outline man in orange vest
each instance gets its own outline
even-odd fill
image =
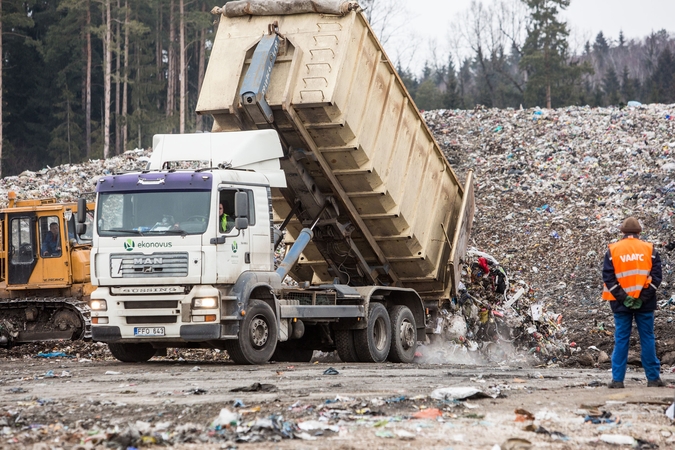
[[[642,364],[650,387],[660,387],[665,385],[660,376],[660,362],[656,355],[654,331],[654,312],[657,308],[656,291],[662,280],[661,258],[652,244],[638,239],[643,228],[635,217],[627,217],[619,229],[624,235],[623,239],[611,244],[604,258],[603,275],[604,286],[602,298],[610,302],[615,322],[615,344],[612,356],[612,381],[607,387],[612,388],[624,388],[624,382],[633,320],[635,320],[640,339]]]

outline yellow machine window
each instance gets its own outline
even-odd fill
[[[31,218],[17,218],[12,220],[11,248],[10,248],[12,264],[30,264],[34,261],[33,250],[33,244],[31,240],[31,231],[30,233],[31,222]]]
[[[61,235],[59,224],[59,220],[57,216],[50,216],[46,217],[41,217],[39,221],[40,225],[41,247],[41,255],[44,257],[60,257],[62,253],[61,242]]]

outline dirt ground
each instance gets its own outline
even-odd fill
[[[464,449],[514,449],[536,448],[557,449],[615,448],[606,435],[633,436],[636,448],[675,448],[675,426],[663,413],[673,400],[675,374],[663,373],[668,388],[647,388],[642,370],[632,365],[626,379],[626,390],[611,390],[605,387],[611,377],[607,367],[582,369],[559,367],[530,367],[514,365],[408,364],[346,364],[335,360],[313,363],[275,363],[254,367],[233,365],[223,354],[209,351],[186,351],[140,364],[123,364],[111,358],[103,344],[79,343],[50,347],[34,346],[0,352],[0,448],[70,449],[162,447],[167,448],[312,449],[316,448],[355,449],[401,448]],[[472,387],[488,396],[466,400],[439,400],[430,397],[435,389],[452,387]],[[217,425],[223,408],[235,413],[236,425]],[[62,351],[71,357],[40,358],[36,352]],[[324,374],[330,367],[339,373]],[[231,391],[243,387],[245,392]]]

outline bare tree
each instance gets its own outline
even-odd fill
[[[88,160],[91,155],[91,106],[92,94],[91,90],[92,74],[92,53],[91,30],[91,12],[90,1],[86,0],[85,4],[86,8],[86,27],[85,31],[86,49],[86,64],[85,87],[85,124],[86,156]]]
[[[128,77],[129,71],[129,53],[130,13],[128,4],[128,0],[125,0],[125,7],[124,34],[125,32],[124,41],[124,57],[123,80],[122,114],[121,120],[122,126],[122,134],[121,139],[122,147],[122,151],[126,151],[126,146],[128,138],[127,113],[128,111],[128,87],[129,81]]]
[[[169,43],[168,56],[167,85],[167,93],[166,116],[173,116],[175,108],[176,74],[176,67],[175,45],[176,35],[174,23],[175,22],[174,11],[174,0],[171,0],[169,4]]]
[[[498,105],[493,78],[493,74],[498,74],[522,94],[524,90],[524,82],[517,72],[513,72],[512,65],[507,64],[506,55],[511,52],[519,56],[526,36],[527,13],[524,4],[519,0],[501,0],[498,4],[487,7],[481,1],[473,0],[469,8],[457,16],[451,28],[459,30],[451,44],[456,49],[456,53],[460,58],[468,56],[462,49],[469,49],[481,69],[481,74],[490,94],[493,103]]]
[[[2,110],[3,96],[2,77],[4,56],[3,51],[3,47],[2,34],[3,30],[2,23],[3,19],[2,8],[2,3],[0,0],[0,56],[2,57],[0,60],[0,177],[2,177],[2,159],[3,127],[4,121],[2,118],[3,108]]]
[[[179,12],[180,16],[179,35],[180,66],[179,69],[180,96],[179,103],[180,101],[179,110],[180,117],[179,124],[179,131],[181,134],[185,132],[186,104],[186,97],[187,95],[186,90],[187,86],[186,73],[186,65],[185,56],[186,52],[185,35],[185,21],[184,0],[179,0]]]
[[[202,27],[199,31],[199,38],[197,42],[198,60],[198,91],[200,93],[205,73],[206,61],[206,28]],[[199,113],[196,118],[196,131],[203,131],[203,116]],[[205,3],[202,3],[201,8],[202,13],[206,13],[206,7]]]
[[[110,139],[110,127],[111,119],[110,115],[111,103],[111,78],[112,56],[112,29],[111,6],[111,0],[105,0],[105,28],[103,44],[105,57],[104,70],[104,139],[103,158],[107,159],[109,155]]]
[[[121,108],[121,50],[120,46],[121,38],[121,23],[120,19],[121,5],[120,0],[117,0],[115,27],[115,47],[114,52],[116,57],[115,59],[116,65],[114,78],[115,84],[115,154],[121,154],[121,128],[120,124]]]
[[[157,80],[161,83],[164,79],[164,73],[162,69],[163,65],[163,60],[162,62],[163,54],[162,38],[163,34],[163,8],[161,3],[159,3],[157,9],[157,21],[155,41],[156,45],[155,51],[156,63],[156,70]],[[157,96],[156,104],[158,111],[160,108],[160,96]]]
[[[391,39],[393,35],[399,32],[405,27],[406,23],[407,12],[402,0],[361,0],[359,3],[363,9],[368,21],[379,40],[384,45]]]

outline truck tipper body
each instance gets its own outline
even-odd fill
[[[212,133],[155,136],[149,169],[140,173],[105,176],[98,181],[97,217],[92,254],[92,282],[98,287],[92,295],[92,338],[108,343],[113,355],[123,361],[143,361],[165,347],[210,347],[226,349],[235,362],[255,364],[272,360],[310,360],[313,350],[337,350],[343,361],[412,362],[418,340],[431,331],[438,311],[456,295],[461,259],[466,249],[474,208],[472,173],[461,185],[364,17],[353,2],[339,3],[336,14],[311,13],[275,15],[249,15],[255,8],[240,8],[232,1],[223,10],[197,106],[197,113],[213,115]]]

